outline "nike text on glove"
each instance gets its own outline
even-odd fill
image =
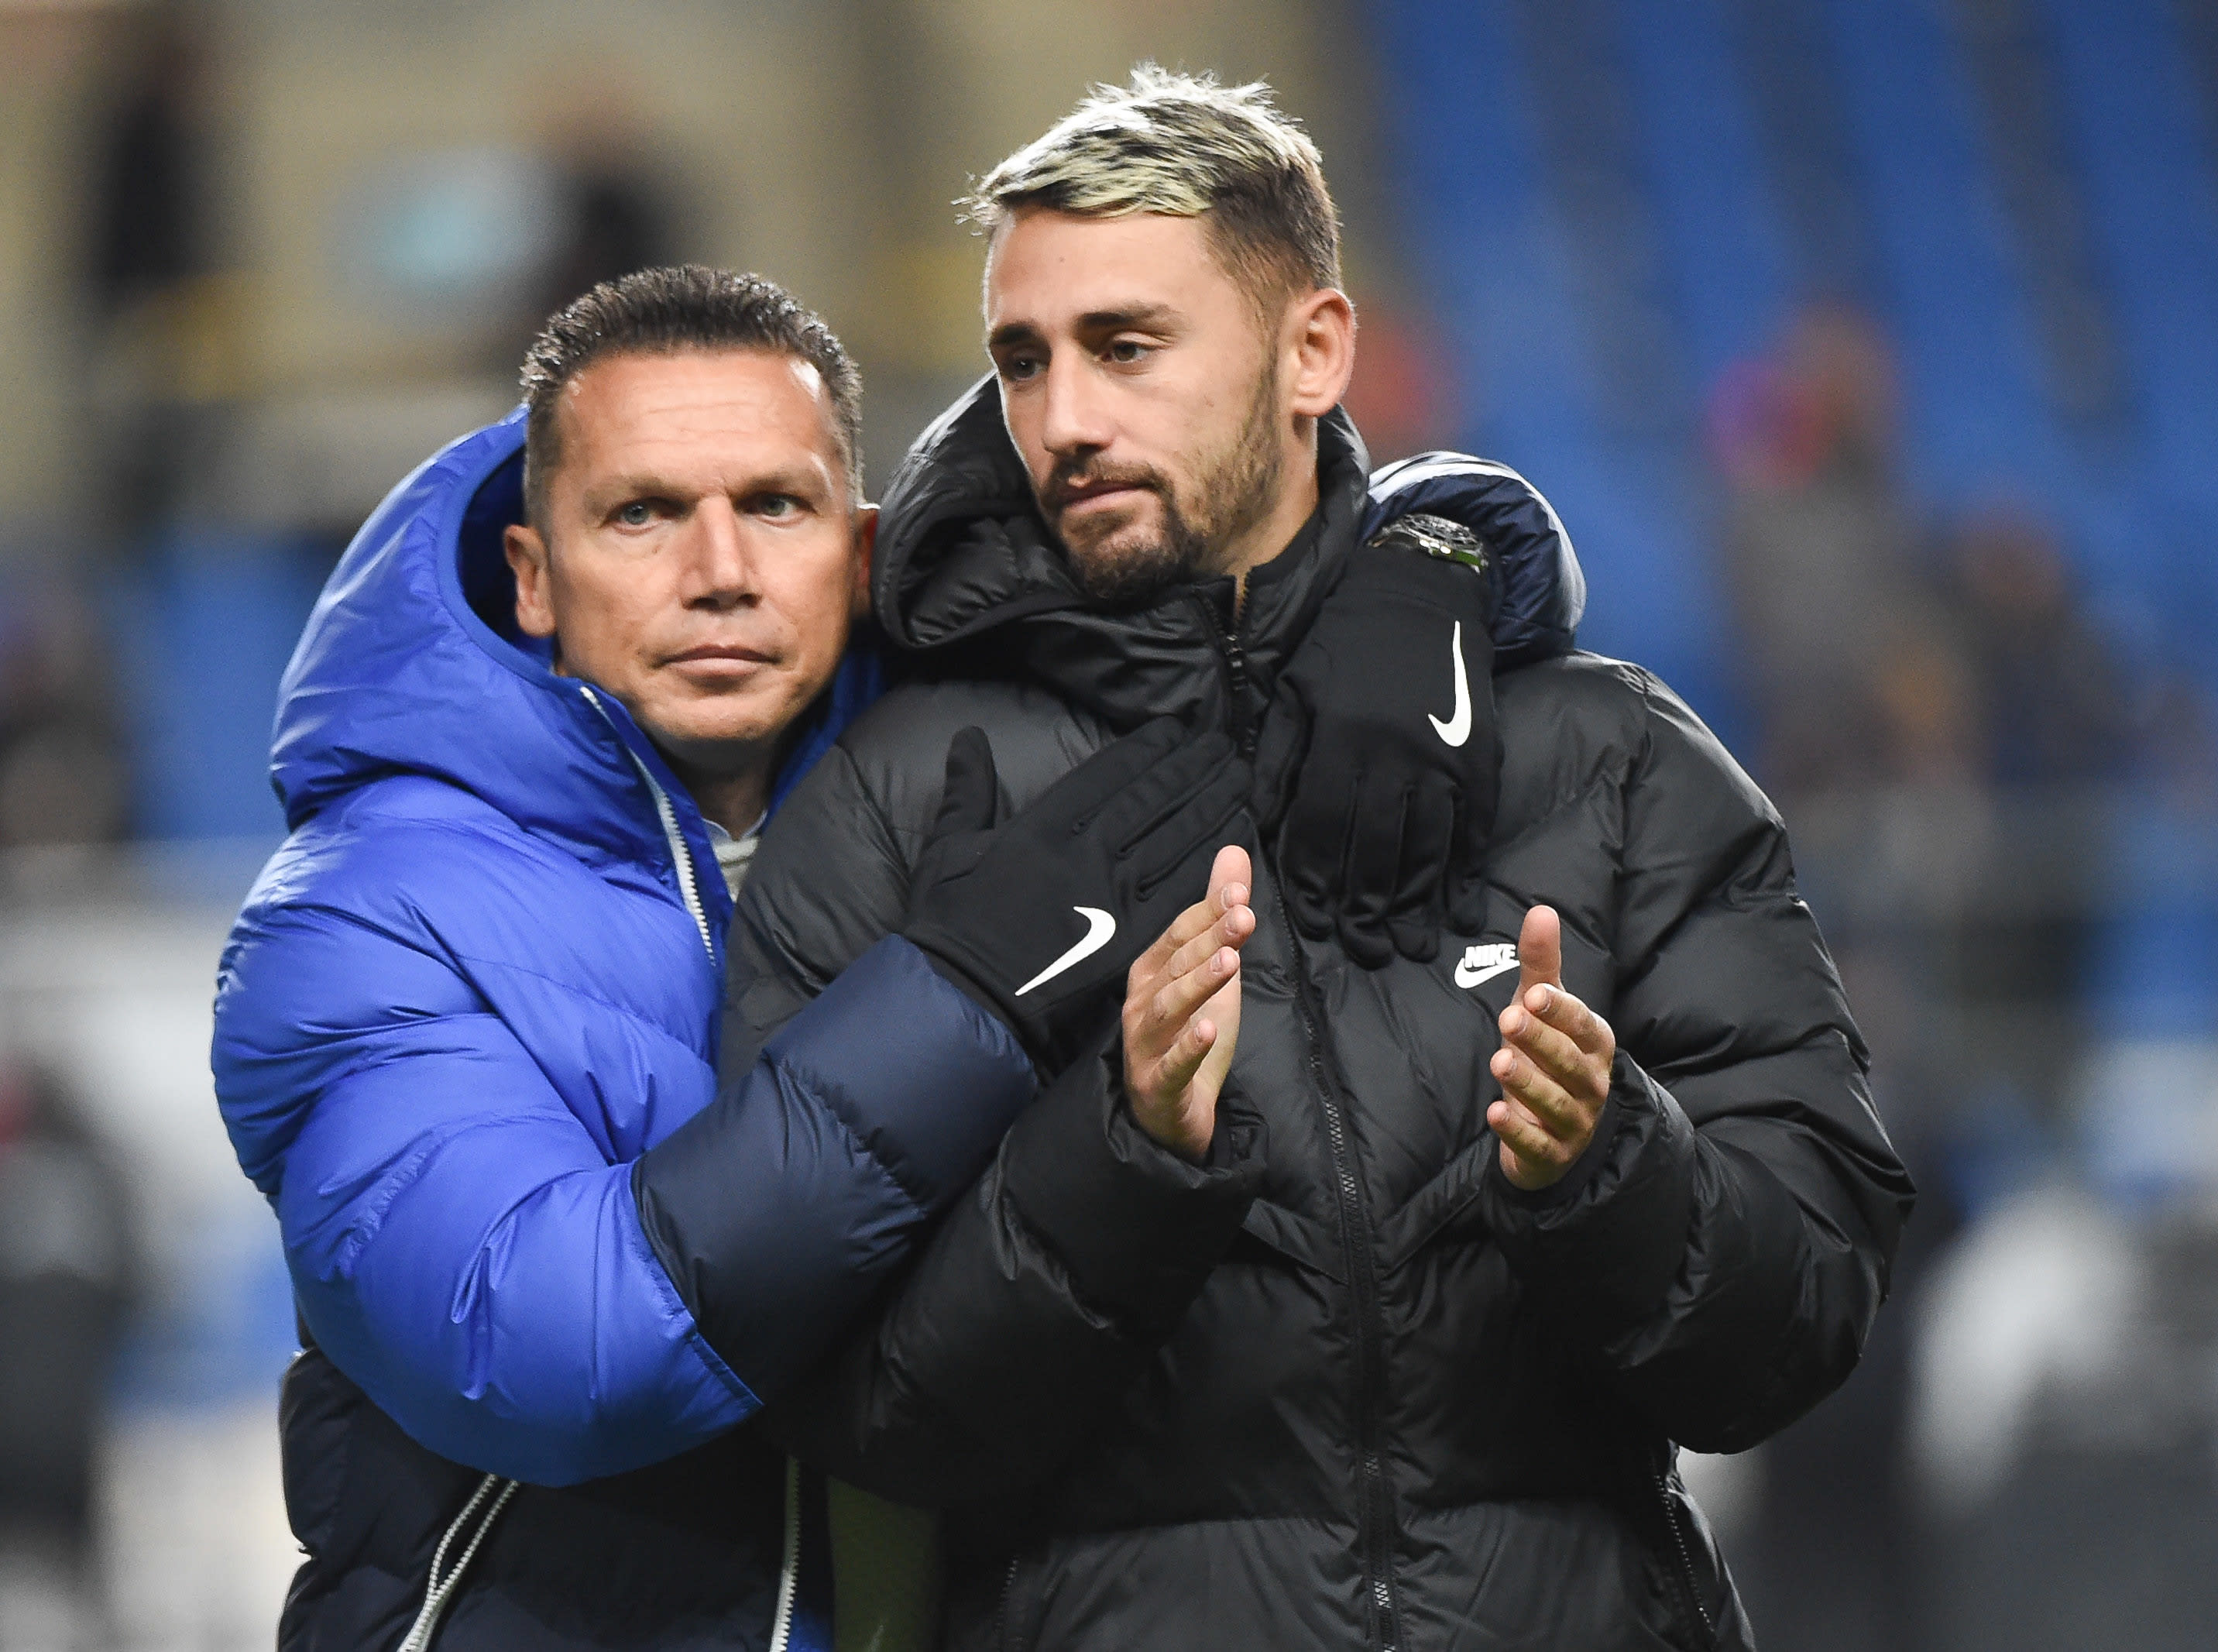
[[[1383,965],[1396,953],[1426,962],[1436,956],[1443,923],[1470,933],[1484,921],[1483,851],[1493,821],[1500,767],[1492,690],[1491,580],[1483,546],[1467,527],[1435,516],[1399,517],[1357,549],[1278,683],[1256,750],[1257,815],[1278,835],[1282,880],[1295,924],[1314,939],[1338,932],[1350,957],[1367,968]]]
[[[1247,812],[1253,781],[1229,737],[1190,734],[1176,718],[1162,717],[1104,748],[1010,819],[1000,820],[999,783],[991,748],[981,728],[963,728],[950,745],[942,807],[913,878],[909,909],[901,932],[957,985],[1010,1025],[1044,1069],[1056,1071],[1105,1030],[1130,967],[1184,908],[1204,896],[1215,851],[1226,843],[1253,844]]]

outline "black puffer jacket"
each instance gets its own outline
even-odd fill
[[[1612,1648],[1749,1646],[1750,1636],[1720,1557],[1672,1469],[1673,1443],[1723,1451],[1752,1445],[1824,1397],[1856,1363],[1912,1192],[1868,1100],[1864,1053],[1769,804],[1682,702],[1637,666],[1572,653],[1507,670],[1493,684],[1504,762],[1483,931],[1448,938],[1437,961],[1366,971],[1292,931],[1262,853],[1238,1055],[1211,1164],[1194,1169],[1154,1150],[1123,1113],[1111,1054],[1019,1120],[975,1199],[960,1205],[885,1311],[783,1414],[786,1435],[838,1476],[947,1513],[949,1643],[958,1649]],[[889,492],[876,582],[881,622],[944,680],[912,683],[864,716],[803,786],[762,851],[734,924],[735,1047],[742,1052],[900,918],[908,865],[932,818],[949,738],[967,723],[988,730],[1012,801],[1021,804],[1126,725],[1170,710],[1249,733],[1340,558],[1354,554],[1366,500],[1360,443],[1338,418],[1323,431],[1318,530],[1253,575],[1236,634],[1226,581],[1120,615],[1087,614],[1022,509],[1022,480],[985,387],[923,438]],[[1566,986],[1613,1021],[1622,1052],[1596,1141],[1563,1183],[1534,1196],[1504,1180],[1485,1121],[1497,1018],[1517,980],[1498,963],[1529,906],[1546,901],[1564,917]],[[1379,490],[1450,511],[1455,496],[1408,473]]]

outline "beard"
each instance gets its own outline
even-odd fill
[[[1261,374],[1236,435],[1226,446],[1199,456],[1190,494],[1162,468],[1149,466],[1112,467],[1082,459],[1059,461],[1040,495],[1042,510],[1062,535],[1071,571],[1089,604],[1106,607],[1142,606],[1177,585],[1188,584],[1219,570],[1230,544],[1269,515],[1282,483],[1285,457],[1275,433],[1278,376],[1275,361]],[[1063,534],[1058,523],[1074,488],[1106,484],[1137,489],[1155,498],[1159,520],[1144,521],[1145,503]]]

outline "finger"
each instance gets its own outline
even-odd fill
[[[1234,848],[1228,851],[1241,856],[1237,863],[1227,863],[1224,857],[1227,851],[1220,850],[1216,864],[1229,866],[1225,878],[1217,879],[1213,865],[1210,891],[1203,899],[1186,907],[1133,964],[1130,978],[1156,977],[1170,972],[1170,963],[1180,950],[1205,934],[1235,906],[1245,907],[1250,899],[1252,872],[1244,851]]]
[[[1371,807],[1355,810],[1345,860],[1343,887],[1339,893],[1337,923],[1343,947],[1354,961],[1365,968],[1379,968],[1394,956],[1385,922],[1397,880],[1409,796],[1406,789],[1373,800]]]
[[[1217,1030],[1211,1018],[1199,1015],[1185,1024],[1169,1049],[1155,1066],[1153,1078],[1147,1089],[1158,1096],[1176,1096],[1189,1087],[1217,1041]]]
[[[1488,1109],[1487,1122],[1502,1144],[1525,1165],[1533,1167],[1552,1166],[1561,1162],[1563,1146],[1525,1109],[1505,1099],[1498,1099]]]
[[[991,746],[982,728],[972,725],[957,732],[949,746],[942,800],[933,824],[932,835],[936,839],[957,832],[985,830],[994,826],[998,795],[998,778]]]
[[[1346,858],[1358,804],[1352,777],[1324,762],[1310,762],[1299,774],[1280,835],[1281,877],[1287,905],[1297,927],[1309,938],[1323,940],[1334,934],[1334,904],[1346,881]]]
[[[1227,743],[1210,775],[1199,776],[1155,808],[1145,826],[1130,832],[1119,855],[1132,863],[1132,888],[1141,900],[1192,900],[1206,884],[1214,851],[1223,845],[1252,837],[1247,767]]]
[[[1239,950],[1255,933],[1257,921],[1252,907],[1242,903],[1229,907],[1215,924],[1174,951],[1156,975],[1156,981],[1181,977],[1200,967],[1213,952],[1224,947]]]
[[[1533,987],[1540,985],[1561,986],[1561,927],[1558,914],[1551,907],[1541,904],[1529,909],[1521,925],[1518,950],[1521,970],[1518,999],[1524,1000]]]
[[[1518,1052],[1505,1047],[1493,1057],[1490,1067],[1506,1095],[1521,1104],[1551,1135],[1563,1140],[1577,1136],[1586,1126],[1589,1114],[1570,1093]]]
[[[1595,1056],[1564,1034],[1514,1004],[1502,1012],[1500,1023],[1506,1044],[1527,1057],[1539,1069],[1564,1088],[1578,1094],[1602,1090],[1595,1073]]]
[[[1211,863],[1208,894],[1211,900],[1224,908],[1247,902],[1253,885],[1252,861],[1248,851],[1239,845],[1229,844],[1220,847]]]
[[[1195,966],[1162,983],[1139,1001],[1139,1018],[1131,1034],[1136,1046],[1155,1051],[1168,1048],[1180,1028],[1232,979],[1238,968],[1238,954],[1228,946],[1211,950]]]
[[[1169,827],[1168,840],[1180,848],[1199,846],[1193,823],[1199,813],[1221,814],[1244,804],[1252,788],[1236,746],[1228,735],[1214,733],[1182,738],[1175,746],[1161,752],[1100,811],[1120,854],[1129,854]],[[1162,845],[1150,845],[1151,852],[1162,854]],[[1207,799],[1198,813],[1194,805]]]
[[[1491,795],[1475,798],[1467,787],[1457,798],[1453,838],[1455,845],[1444,880],[1444,902],[1449,924],[1458,934],[1476,934],[1484,926],[1487,885],[1484,877],[1485,845],[1490,834],[1493,813]]]
[[[1457,809],[1453,793],[1443,777],[1427,775],[1418,778],[1405,823],[1394,896],[1388,913],[1388,930],[1396,951],[1416,962],[1430,962],[1437,956],[1444,913],[1443,888]]]
[[[1041,793],[1030,807],[1081,822],[1089,820],[1176,752],[1184,739],[1183,727],[1176,718],[1162,716],[1102,747]]]
[[[1565,1036],[1587,1054],[1614,1054],[1614,1034],[1606,1021],[1592,1012],[1580,999],[1557,986],[1540,986],[1524,992],[1517,1002],[1544,1023]]]

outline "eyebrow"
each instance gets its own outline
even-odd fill
[[[611,478],[603,486],[591,489],[585,498],[589,509],[600,510],[635,498],[672,498],[684,496],[690,491],[652,473],[631,473]],[[821,495],[827,492],[826,480],[805,466],[778,465],[754,474],[747,479],[743,498],[768,493],[787,493],[805,498]]]
[[[1102,331],[1136,328],[1158,328],[1175,319],[1177,313],[1168,304],[1155,303],[1134,303],[1118,308],[1089,312],[1080,318],[1079,325],[1081,331]]]
[[[1082,333],[1096,333],[1129,329],[1160,329],[1176,319],[1179,313],[1170,306],[1163,303],[1136,301],[1122,306],[1087,312],[1077,319],[1077,331]],[[1033,323],[1013,320],[993,330],[987,341],[989,350],[1042,340],[1044,335]]]

